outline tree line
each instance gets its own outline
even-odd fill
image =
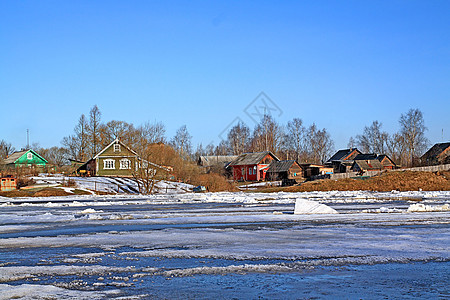
[[[83,113],[79,118],[72,133],[61,140],[61,147],[42,148],[37,144],[33,144],[32,148],[43,156],[52,164],[59,166],[66,164],[71,159],[83,162],[91,158],[115,139],[119,138],[128,146],[143,155],[148,149],[148,145],[163,144],[171,146],[184,160],[194,161],[199,155],[237,155],[247,152],[271,151],[281,159],[293,159],[301,163],[323,163],[334,153],[334,142],[326,128],[319,128],[315,123],[307,125],[299,118],[294,118],[283,125],[279,123],[270,115],[264,115],[258,124],[252,129],[240,121],[228,130],[225,140],[220,141],[217,145],[211,144],[204,146],[201,142],[194,151],[192,144],[192,137],[188,131],[186,125],[181,126],[170,140],[166,136],[166,126],[161,122],[147,122],[138,126],[124,121],[114,120],[102,123],[102,115],[98,106],[94,105],[87,116]],[[391,134],[382,130],[382,123],[376,120],[370,125],[363,128],[362,133],[350,138],[348,148],[356,147],[364,153],[388,154],[397,164],[404,166],[411,166],[417,163],[417,159],[428,148],[429,142],[425,135],[426,129],[422,112],[418,109],[411,109],[399,117],[399,131]],[[0,158],[4,159],[15,150],[10,143],[0,139]]]

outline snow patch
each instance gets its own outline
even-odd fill
[[[427,205],[420,203],[416,203],[418,204],[414,204],[410,205],[407,211],[410,212],[435,212],[446,211],[450,211],[450,207],[449,204],[445,204],[440,206]]]
[[[297,199],[295,205],[294,214],[337,214],[338,212],[334,209],[328,206],[314,201],[303,199]]]

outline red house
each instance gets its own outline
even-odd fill
[[[239,155],[237,159],[230,164],[233,169],[233,179],[237,181],[261,181],[265,180],[267,171],[271,162],[274,161],[280,161],[274,154],[269,151],[263,151],[265,152],[246,153]]]

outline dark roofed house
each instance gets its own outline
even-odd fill
[[[273,161],[270,165],[267,171],[266,178],[269,180],[282,180],[282,185],[291,185],[299,182],[304,181],[303,170],[301,166],[294,160],[286,160],[282,161]]]
[[[372,160],[377,158],[377,154],[373,153],[364,154],[362,153],[357,155],[351,160]]]
[[[450,142],[445,142],[447,143],[438,143],[432,146],[421,158],[421,163],[424,165],[429,165],[427,166],[433,165],[446,164],[450,163]]]
[[[263,152],[249,153],[245,153],[238,156],[230,165],[233,169],[233,179],[237,181],[260,181],[265,180],[267,170],[272,161],[280,161],[272,152],[268,151]]]
[[[336,152],[336,153],[324,164],[328,166],[333,167],[333,172],[336,173],[344,173],[348,171],[349,171],[355,157],[361,154],[363,154],[356,148],[351,148],[347,149],[343,149]]]

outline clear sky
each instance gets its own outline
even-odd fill
[[[383,123],[383,128],[391,133],[397,130],[399,115],[411,108],[419,108],[424,114],[428,137],[432,143],[444,140],[450,140],[450,1],[136,1],[4,1],[0,2],[0,137],[18,148],[26,146],[26,129],[30,128],[30,139],[44,147],[59,146],[62,138],[72,133],[78,118],[95,104],[101,109],[103,121],[120,120],[138,125],[148,121],[162,121],[166,126],[169,139],[184,123],[194,138],[194,144],[220,141],[219,135],[238,117],[252,128],[255,123],[244,110],[263,91],[279,109],[276,119],[283,124],[295,117],[302,118],[306,124],[314,123],[329,130],[337,148],[346,147],[350,137],[362,132],[363,127],[377,120]]]

